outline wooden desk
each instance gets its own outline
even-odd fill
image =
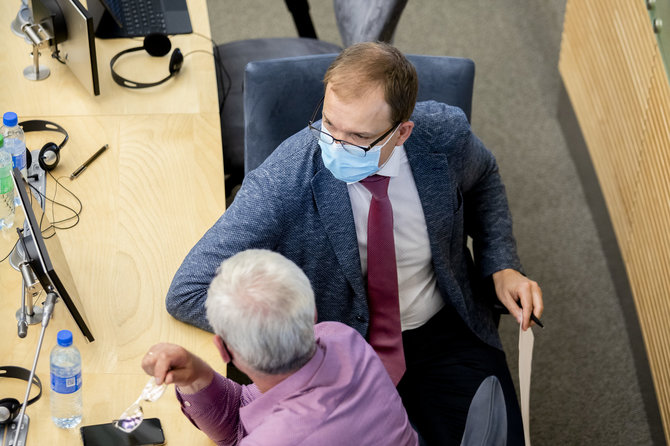
[[[21,119],[39,118],[56,121],[71,134],[54,175],[59,177],[68,175],[105,142],[110,148],[76,180],[62,179],[64,185],[73,191],[84,204],[81,220],[77,227],[57,232],[96,340],[87,344],[62,302],[57,304],[53,320],[48,327],[37,370],[45,388],[42,399],[27,409],[31,422],[27,444],[81,444],[79,429],[60,430],[51,423],[49,407],[49,355],[59,329],[70,329],[83,358],[84,425],[110,422],[134,401],[148,379],[139,366],[144,352],[157,341],[174,342],[191,349],[220,370],[225,369],[211,341],[211,335],[172,319],[165,310],[164,300],[171,278],[188,251],[225,209],[225,199],[219,118],[213,57],[199,52],[187,57],[180,74],[160,87],[136,91],[125,89],[112,82],[108,60],[119,50],[142,43],[128,40],[96,40],[102,95],[92,98],[68,70],[41,52],[52,72],[48,80],[31,82],[22,77],[22,69],[31,63],[30,46],[11,33],[7,23],[0,27],[0,38],[5,44],[1,54],[0,111],[14,110]],[[0,266],[0,364],[31,368],[40,326],[30,326],[26,339],[17,338],[15,312],[19,305],[21,276],[5,260]],[[212,444],[181,413],[172,388],[161,400],[144,405],[146,417],[160,417],[169,444]],[[117,65],[120,72],[134,79],[158,79],[166,75],[169,56],[155,60],[138,51]],[[194,30],[209,36],[206,0],[188,0]],[[188,34],[171,39],[185,54],[195,49],[212,51],[209,40]],[[0,396],[23,399],[24,383],[0,379]],[[28,148],[37,149],[46,141],[60,141],[58,133],[27,133]],[[0,256],[4,256],[17,238],[14,229],[0,234]],[[1,1],[0,16],[14,18],[18,4]],[[73,202],[62,189],[58,190],[57,201]],[[54,182],[48,179],[48,196],[53,194]],[[23,224],[22,210],[17,210],[17,224]],[[57,209],[55,217],[66,215]]]

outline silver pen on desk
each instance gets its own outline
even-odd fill
[[[70,180],[77,178],[88,166],[97,158],[108,148],[108,144],[105,144],[88,159],[70,175]]]

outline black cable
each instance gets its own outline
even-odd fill
[[[222,98],[220,98],[219,114],[221,115],[225,102],[230,92],[232,85],[232,80],[225,66],[222,62],[221,58],[219,45],[211,38],[205,35],[193,31],[193,34],[206,39],[212,43],[214,50],[213,54],[218,77],[222,81],[223,85],[223,93]],[[225,75],[225,80],[228,82],[225,82],[221,72]]]
[[[222,99],[221,97],[219,112],[221,116],[221,114],[226,100],[230,92],[232,85],[232,80],[221,59],[220,50],[218,44],[215,48],[215,63],[217,70],[220,68],[226,76],[227,82],[227,89],[224,83],[224,91]]]
[[[52,228],[54,229],[54,233],[44,238],[50,238],[55,234],[55,230],[58,229],[62,230],[71,228],[77,225],[80,220],[80,215],[83,210],[83,205],[80,199],[75,194],[62,184],[59,180],[63,178],[69,178],[66,176],[62,176],[57,179],[48,171],[49,176],[55,181],[56,185],[54,190],[54,194],[52,200],[45,196],[44,199],[52,203],[52,219],[50,227],[43,230],[43,234],[48,230]],[[64,204],[55,201],[56,195],[58,190],[58,186],[62,187],[67,192],[77,201],[79,209],[78,211]],[[74,215],[60,220],[55,220],[55,214],[54,205],[57,205],[71,211]],[[58,225],[69,221],[75,219],[77,220],[68,226],[58,226]]]
[[[11,254],[18,243],[19,239],[17,237],[17,239],[7,255],[0,260],[0,263],[6,260]]]
[[[58,221],[54,221],[55,219],[54,209],[52,205],[52,225],[65,222],[74,218],[78,219],[74,224],[68,227],[64,228],[60,228],[56,227],[56,229],[68,229],[75,226],[79,221],[80,217],[79,216],[83,210],[83,205],[80,199],[71,191],[64,186],[59,180],[70,177],[66,176],[62,176],[56,179],[49,170],[48,175],[55,181],[56,185],[53,197],[52,202],[57,204],[70,210],[74,213],[74,215],[63,220]],[[71,208],[62,204],[56,202],[55,200],[58,188],[60,186],[68,192],[71,196],[75,198],[79,206],[79,210],[75,211]]]
[[[220,50],[219,46],[215,46],[215,62],[217,69],[221,69],[225,75],[227,80],[227,89],[224,83],[224,93],[220,103],[220,107],[219,111],[220,116],[224,107],[225,102],[230,92],[232,85],[232,80],[221,59]]]
[[[38,224],[41,232],[44,239],[48,239],[54,236],[57,230],[62,230],[69,229],[77,225],[80,220],[80,215],[83,210],[83,205],[80,199],[70,190],[59,181],[64,178],[69,178],[65,175],[57,179],[47,170],[50,177],[55,181],[56,185],[53,196],[50,200],[45,194],[42,194],[33,184],[27,183],[29,187],[33,190],[44,200],[45,206],[45,210],[41,213],[40,220]],[[78,203],[78,210],[59,202],[55,201],[59,186],[66,190]],[[69,210],[73,215],[60,220],[55,221],[55,215],[54,206],[59,206]],[[42,228],[46,211],[46,201],[52,204],[52,221],[48,227]],[[19,241],[18,237],[12,248],[7,255],[0,259],[0,263],[4,261],[9,257]],[[74,219],[74,223],[67,226],[58,226]],[[33,194],[29,193],[30,204],[32,208],[33,198]],[[46,235],[49,230],[53,230],[53,233]]]
[[[42,198],[47,202],[52,203],[52,218],[53,220],[48,227],[42,228],[45,212],[42,213],[39,224],[40,231],[45,239],[49,239],[55,235],[55,231],[69,229],[77,225],[80,220],[80,215],[83,210],[83,205],[80,199],[71,191],[60,182],[59,179],[66,178],[66,175],[57,179],[49,172],[47,172],[51,178],[55,181],[56,185],[53,198],[52,200],[32,185],[29,186]],[[71,207],[59,202],[55,201],[55,199],[58,189],[58,185],[64,189],[77,201],[79,209],[77,211]],[[60,206],[72,212],[72,216],[59,220],[55,220],[55,215],[54,206]],[[59,226],[60,224],[65,223],[75,218],[75,222],[67,226]],[[53,230],[54,232],[48,235],[47,234],[48,230]],[[31,202],[32,200],[32,193],[31,195]]]
[[[61,59],[59,50],[55,50],[51,55],[51,57],[55,59],[62,64],[65,65],[66,63],[65,61]]]

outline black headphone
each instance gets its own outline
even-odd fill
[[[129,80],[124,78],[114,71],[114,65],[119,57],[127,53],[144,50],[153,57],[161,57],[166,55],[171,49],[171,43],[169,39],[165,34],[159,33],[153,33],[148,35],[144,39],[143,46],[127,49],[120,52],[113,57],[110,62],[110,67],[113,80],[118,84],[124,87],[135,89],[146,88],[160,85],[178,73],[182,66],[184,58],[179,48],[175,48],[170,58],[169,67],[169,75],[163,79],[156,82],[148,83],[142,83]]]
[[[61,143],[57,144],[52,142],[47,143],[39,150],[38,160],[40,167],[46,171],[53,170],[59,162],[60,156],[59,152],[67,142],[69,138],[67,131],[59,125],[53,122],[41,120],[27,120],[19,123],[25,133],[36,131],[52,131],[61,133],[64,137]],[[27,150],[27,166],[29,167],[32,162],[30,150]]]
[[[19,413],[22,405],[19,401],[13,398],[0,399],[0,425],[10,424]],[[3,367],[0,367],[0,378],[14,378],[29,381],[30,377],[30,371],[20,367],[7,366]],[[39,393],[33,398],[28,400],[28,405],[30,405],[37,401],[41,397],[42,391],[42,385],[40,379],[34,374],[32,383],[39,388]]]

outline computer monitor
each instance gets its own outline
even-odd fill
[[[50,223],[37,200],[33,200],[29,185],[18,169],[14,168],[12,172],[13,181],[25,214],[27,228],[24,225],[22,239],[18,242],[24,244],[25,251],[24,256],[45,291],[55,291],[62,300],[81,331],[88,341],[95,341],[84,312],[76,287],[56,233],[45,239],[41,233],[40,225],[49,227]]]
[[[60,61],[66,64],[84,87],[93,95],[99,95],[100,91],[95,42],[93,19],[84,6],[77,0],[30,0],[30,7],[35,25],[39,24],[50,33],[53,37],[50,43],[53,52]]]

